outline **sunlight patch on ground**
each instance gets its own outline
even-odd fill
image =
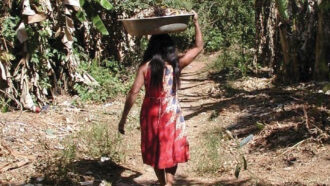
[[[274,86],[271,81],[272,81],[272,79],[266,78],[248,77],[246,77],[238,80],[232,81],[228,81],[228,85],[230,85],[233,89],[242,90],[249,92],[259,90],[271,88],[275,87]]]

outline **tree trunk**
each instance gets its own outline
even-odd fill
[[[329,22],[330,18],[330,1],[324,0],[320,0],[318,3],[319,7],[318,20],[317,35],[316,40],[315,57],[314,78],[317,80],[329,80],[330,78],[329,67],[330,69],[330,26]]]
[[[283,58],[283,62],[281,70],[281,76],[283,81],[288,80],[292,70],[291,64],[292,65],[291,57],[290,53],[290,47],[289,40],[287,32],[287,27],[286,25],[282,25],[279,30],[280,30],[280,40],[282,52]]]
[[[277,16],[276,18],[277,11],[275,6],[275,2],[271,0],[256,0],[255,5],[255,9],[256,39],[256,50],[253,62],[255,67],[257,67],[257,64],[270,67],[272,70],[275,66],[276,52],[277,36],[278,32],[276,28]],[[273,71],[271,71],[269,75],[273,75]]]
[[[329,33],[325,30],[329,30],[329,26],[324,23],[329,19],[328,14],[328,10],[316,11],[317,5],[317,0],[296,1],[294,0],[278,0],[274,1],[266,0],[256,0],[255,4],[256,10],[256,52],[254,56],[254,65],[268,66],[272,68],[277,80],[288,82],[307,81],[313,79],[313,69],[317,70],[314,76],[322,76],[322,80],[329,72],[328,62],[321,59],[329,59],[325,51],[329,51],[328,47]],[[319,53],[315,55],[315,46],[316,38],[318,38],[317,46],[319,49]],[[319,27],[317,33],[316,22],[324,22]],[[319,59],[315,65],[315,59],[317,55]],[[318,13],[323,15],[316,19]]]

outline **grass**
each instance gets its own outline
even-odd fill
[[[9,111],[9,103],[11,100],[10,99],[8,100],[4,99],[6,98],[0,97],[0,111],[3,113],[5,113]]]
[[[80,148],[80,153],[81,153],[91,158],[108,157],[112,159],[114,161],[120,161],[121,157],[121,154],[119,153],[120,149],[121,139],[119,135],[118,137],[117,131],[115,127],[110,126],[110,124],[104,123],[95,123],[90,126],[84,129],[80,132],[78,134]]]
[[[193,163],[192,168],[193,172],[200,176],[207,176],[214,177],[214,176],[224,172],[235,172],[238,166],[241,168],[239,172],[243,171],[247,166],[247,162],[244,150],[238,147],[240,143],[240,140],[233,138],[226,132],[224,128],[218,126],[214,127],[214,126],[208,129],[200,135],[201,137],[199,140],[199,146],[194,148],[197,149],[192,152],[192,156]],[[211,112],[211,118],[213,119],[217,117]]]
[[[227,156],[222,150],[224,146],[227,139],[223,132],[221,128],[215,128],[217,129],[208,130],[207,132],[203,133],[201,138],[199,142],[200,142],[200,145],[198,149],[196,146],[196,151],[192,154],[195,161],[193,167],[194,172],[195,172],[202,175],[208,175],[214,174],[218,172],[222,172],[226,170],[225,163],[227,160]]]
[[[65,148],[53,157],[48,158],[39,166],[39,170],[45,177],[43,183],[48,184],[65,185],[76,184],[82,180],[83,174],[80,170],[85,168],[85,162],[92,162],[87,166],[98,166],[96,162],[103,162],[102,158],[111,165],[117,164],[123,160],[125,156],[121,152],[121,137],[117,135],[117,130],[113,126],[106,123],[94,123],[87,126],[75,134],[64,139],[61,145]]]

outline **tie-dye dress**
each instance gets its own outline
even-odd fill
[[[146,92],[140,115],[141,133],[141,146],[143,161],[144,163],[159,169],[169,168],[181,163],[188,161],[189,157],[189,147],[186,136],[185,129],[185,123],[180,106],[179,105],[177,94],[172,90],[173,80],[173,67],[167,64],[164,70],[163,86],[163,90],[153,89],[149,86],[150,82],[150,67],[145,76],[145,88]]]

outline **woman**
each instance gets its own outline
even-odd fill
[[[119,132],[123,134],[127,116],[136,99],[138,93],[144,84],[146,92],[141,111],[140,119],[141,131],[141,146],[143,162],[153,167],[161,185],[172,185],[174,181],[174,176],[177,168],[177,164],[188,161],[189,157],[189,148],[185,132],[185,125],[182,113],[178,103],[177,91],[180,86],[180,74],[182,69],[191,63],[196,56],[202,51],[203,47],[202,34],[198,22],[198,16],[194,11],[195,39],[195,46],[187,51],[182,57],[178,57],[175,44],[168,34],[154,35],[150,38],[147,50],[145,52],[143,61],[139,68],[135,81],[127,97],[123,113],[119,125]]]

